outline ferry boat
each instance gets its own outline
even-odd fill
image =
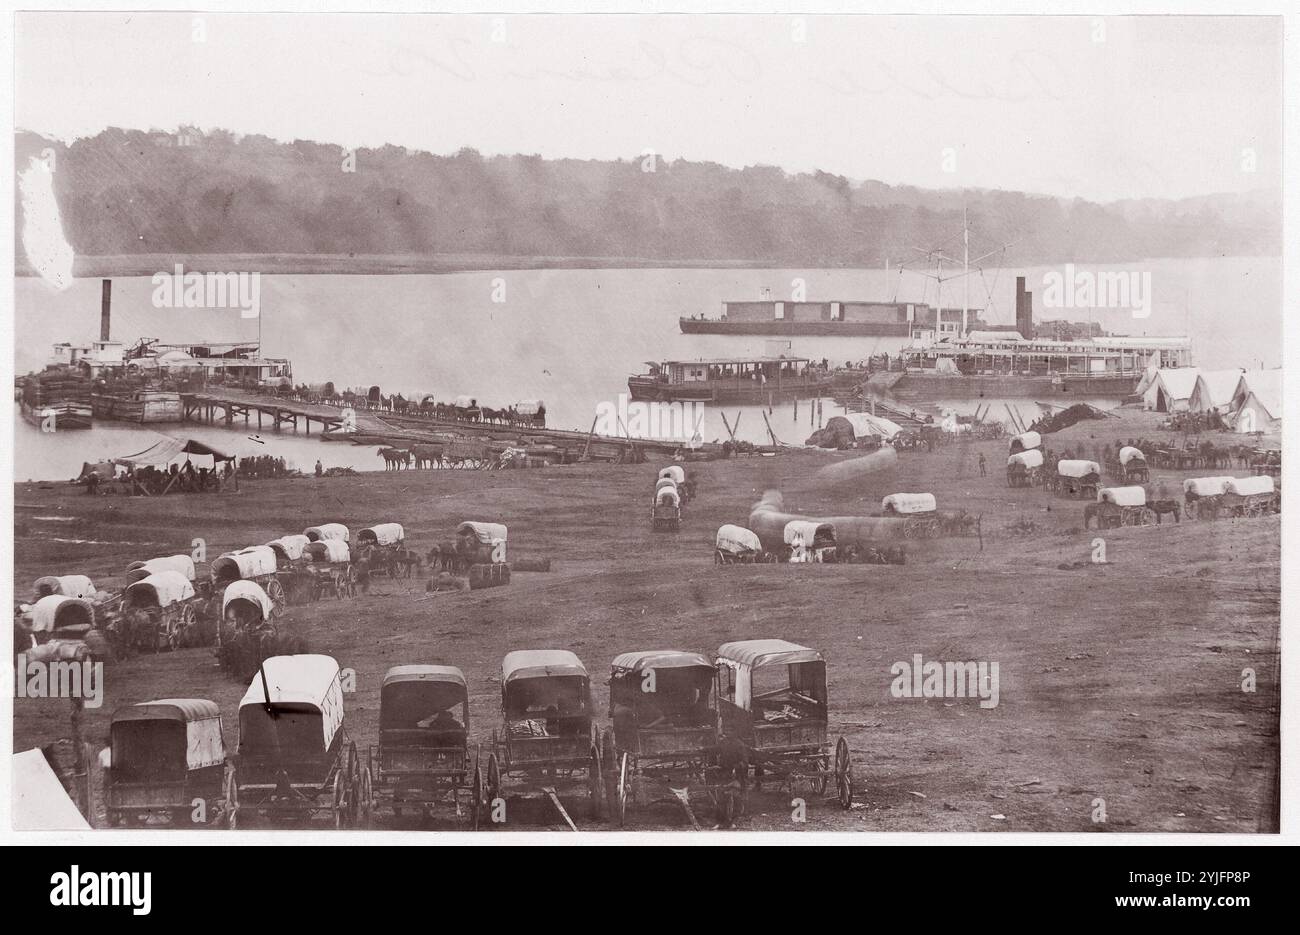
[[[183,421],[184,415],[180,392],[148,387],[130,388],[106,387],[91,393],[91,400],[95,418],[138,423],[166,423]]]
[[[90,397],[90,381],[83,375],[65,367],[52,367],[40,373],[30,375],[23,381],[20,399],[20,411],[25,420],[45,431],[61,431],[73,429],[87,429],[92,427],[93,415]]]
[[[1073,341],[1025,340],[1017,334],[976,333],[963,338],[915,344],[904,349],[892,369],[870,374],[863,388],[908,401],[1063,397],[1121,401],[1132,394],[1149,367],[1186,367],[1191,365],[1190,339],[1183,337],[1127,337],[1105,336]]]
[[[832,395],[834,379],[831,372],[813,365],[807,357],[769,356],[647,362],[648,373],[630,376],[627,384],[633,401],[692,401],[718,403],[761,404],[770,400]]]

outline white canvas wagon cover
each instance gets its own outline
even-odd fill
[[[1145,456],[1137,447],[1127,446],[1120,449],[1119,456],[1119,460],[1122,465],[1126,465],[1131,461],[1145,461]]]
[[[896,493],[884,497],[881,502],[883,511],[890,511],[901,514],[914,514],[932,512],[938,508],[934,495],[930,493]]]
[[[680,494],[675,485],[674,486],[664,487],[656,492],[655,497],[656,503],[661,506],[680,506]]]
[[[250,603],[259,609],[262,619],[266,621],[270,617],[272,610],[272,602],[264,590],[257,582],[245,580],[233,581],[224,591],[222,603],[222,615],[224,619],[228,606],[237,601],[244,601]]]
[[[1019,464],[1023,466],[1027,469],[1042,467],[1044,460],[1041,449],[1026,450],[1009,456],[1007,463],[1009,465]]]
[[[580,659],[572,651],[562,650],[519,650],[507,653],[502,662],[502,681],[503,691],[506,684],[516,679],[558,676],[578,676],[586,678],[588,673]]]
[[[13,754],[11,777],[11,821],[16,831],[89,829],[90,825],[69,796],[40,748]]]
[[[128,585],[124,592],[124,603],[134,606],[152,603],[163,609],[174,603],[195,597],[195,591],[192,583],[180,573],[176,571],[161,571]]]
[[[1101,488],[1097,494],[1097,502],[1109,502],[1119,506],[1131,507],[1144,506],[1146,502],[1146,492],[1142,486],[1133,485],[1131,486]]]
[[[1010,440],[1010,446],[1011,450],[1031,450],[1040,448],[1041,444],[1041,437],[1038,432],[1030,431],[1013,436]]]
[[[1212,477],[1189,478],[1184,481],[1184,494],[1193,494],[1198,497],[1218,496],[1226,492],[1228,482],[1234,479],[1229,476],[1210,476]]]
[[[487,523],[472,521],[464,521],[457,526],[457,535],[471,535],[479,542],[483,544],[492,544],[497,541],[506,541],[508,533],[507,527],[503,524]]]
[[[1245,496],[1265,494],[1272,494],[1275,488],[1273,478],[1267,475],[1260,475],[1241,478],[1230,478],[1227,483],[1225,492]]]
[[[817,539],[819,533],[833,542],[835,535],[834,525],[829,523],[819,523],[807,520],[791,520],[785,526],[783,532],[783,539],[786,545],[794,545],[797,539],[804,547],[812,548]]]
[[[1058,464],[1058,475],[1064,477],[1081,478],[1091,474],[1100,474],[1100,467],[1095,461],[1077,460],[1060,460]]]
[[[87,599],[92,599],[96,592],[93,583],[89,577],[84,575],[63,575],[61,576],[44,576],[36,580],[34,590],[39,592],[43,586],[50,588],[50,594]]]
[[[662,469],[659,473],[659,478],[670,478],[677,484],[683,483],[685,479],[685,471],[680,465],[672,465]]]
[[[272,549],[283,553],[288,560],[294,561],[302,558],[306,547],[311,541],[305,534],[295,534],[285,536],[269,541],[265,545]]]
[[[519,415],[528,416],[536,415],[544,406],[544,401],[537,399],[532,399],[528,400],[521,400],[515,406],[515,410]]]
[[[324,748],[329,749],[344,719],[343,696],[338,663],[331,656],[316,654],[268,657],[263,663],[260,671],[254,675],[247,690],[240,703],[241,708],[252,705],[263,706],[269,702],[272,706],[296,704],[315,707],[321,714]]]
[[[329,540],[333,539],[345,542],[350,541],[350,535],[346,525],[339,523],[327,523],[307,528],[303,534],[313,541]]]
[[[672,478],[666,477],[660,477],[656,482],[655,488],[656,492],[667,487],[670,487],[676,489],[677,483]]]
[[[339,539],[327,539],[310,543],[304,548],[304,553],[311,562],[339,563],[346,563],[350,561],[350,549],[348,543]]]
[[[390,546],[399,544],[404,541],[404,530],[401,524],[390,522],[375,525],[361,530],[358,535],[358,542],[373,542],[380,546]]]
[[[87,600],[60,595],[48,595],[35,602],[31,610],[32,632],[48,633],[63,627],[83,622],[94,626],[94,606]]]
[[[716,535],[715,543],[716,549],[733,554],[746,551],[761,551],[762,547],[758,536],[752,531],[746,528],[731,524],[726,524],[719,528]]]
[[[216,703],[205,699],[168,698],[139,703],[119,710],[113,714],[113,724],[132,721],[175,721],[185,724],[187,745],[186,754],[187,769],[193,770],[224,764],[225,752],[220,713]]]
[[[459,395],[453,400],[452,405],[457,408],[465,409],[472,408],[476,405],[474,398],[467,395]]]
[[[278,566],[275,552],[267,546],[253,546],[238,551],[223,554],[212,563],[212,576],[219,580],[245,579],[275,574]]]
[[[189,554],[177,554],[169,556],[158,557],[144,561],[133,562],[128,567],[128,578],[139,580],[153,574],[165,571],[172,571],[179,572],[191,581],[196,577],[194,560]]]

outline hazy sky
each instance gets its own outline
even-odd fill
[[[588,16],[204,15],[136,14],[18,14],[16,42],[16,125],[64,139],[92,135],[106,126],[171,129],[183,124],[359,146],[391,143],[445,154],[469,145],[487,154],[524,152],[550,157],[631,158],[646,151],[737,166],[761,163],[930,187],[994,187],[1090,198],[1165,197],[1276,187],[1280,181],[1281,20],[1239,17],[992,17]]]

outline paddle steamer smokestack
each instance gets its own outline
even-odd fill
[[[1034,333],[1032,306],[1032,292],[1028,292],[1025,287],[1026,280],[1024,276],[1017,276],[1016,281],[1016,331],[1027,340],[1033,340]]]
[[[106,278],[102,280],[101,309],[100,340],[106,342],[110,340],[111,302],[112,283],[111,279]]]

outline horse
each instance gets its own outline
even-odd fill
[[[1121,524],[1122,508],[1117,505],[1107,501],[1090,503],[1084,506],[1084,530],[1088,529],[1091,521],[1096,517],[1098,529],[1111,528],[1118,528]]]
[[[427,466],[432,468],[441,465],[443,458],[443,445],[415,444],[410,450],[417,469]]]
[[[402,549],[391,554],[390,569],[390,574],[406,578],[411,578],[414,572],[419,572],[423,564],[423,558],[416,552],[409,549]]]
[[[1178,501],[1174,499],[1156,499],[1148,502],[1146,506],[1155,513],[1157,526],[1161,524],[1161,516],[1166,513],[1171,513],[1176,523],[1181,523],[1181,507]]]
[[[450,541],[434,545],[428,552],[425,558],[431,570],[435,568],[445,571],[452,571],[456,565],[456,545]]]
[[[404,467],[409,466],[411,452],[404,450],[389,448],[381,448],[377,454],[385,459],[385,470],[400,470]]]

